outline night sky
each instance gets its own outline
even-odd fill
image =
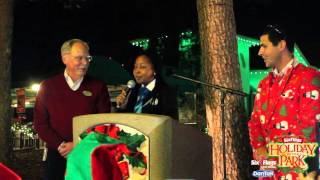
[[[261,32],[266,24],[271,24],[275,23],[282,24],[290,28],[291,33],[296,37],[296,42],[304,55],[313,66],[320,68],[320,28],[318,24],[319,14],[319,5],[318,1],[290,0],[234,0],[234,7],[237,29],[237,33],[248,36],[253,37],[258,39]]]
[[[89,42],[92,55],[112,56],[118,53],[125,53],[129,40],[148,37],[157,37],[164,34],[169,36],[188,29],[198,32],[198,28],[196,4],[196,0],[132,0],[128,1],[110,0],[78,0],[79,3],[70,5],[61,2],[64,0],[15,0],[14,13],[12,78],[13,82],[37,80],[55,74],[63,69],[63,65],[60,59],[60,54],[59,49],[61,45],[65,40],[73,38],[79,38]],[[237,29],[237,33],[243,35],[258,38],[265,25],[271,23],[278,22],[290,24],[296,35],[298,45],[311,64],[320,67],[320,59],[319,55],[320,41],[319,28],[315,21],[319,18],[316,1],[281,0],[234,0],[234,7]]]

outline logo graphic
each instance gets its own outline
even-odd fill
[[[274,176],[274,171],[272,170],[255,170],[257,171],[253,171],[252,176],[257,178],[270,177]]]
[[[290,137],[288,138],[283,138],[283,142],[271,143],[268,144],[268,153],[269,157],[272,157],[277,158],[278,162],[277,165],[280,169],[283,168],[289,168],[294,170],[295,171],[305,171],[309,168],[308,165],[304,160],[308,157],[315,157],[316,153],[316,149],[318,145],[318,143],[312,142],[303,142],[303,139]]]

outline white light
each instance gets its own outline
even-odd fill
[[[31,87],[32,90],[36,92],[38,92],[40,89],[40,84],[33,84]]]

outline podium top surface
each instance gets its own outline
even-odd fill
[[[171,117],[160,115],[147,114],[125,113],[106,113],[102,114],[93,114],[77,116],[73,118],[73,140],[76,144],[78,142],[78,138],[80,134],[89,128],[100,124],[107,124],[109,123],[120,124],[132,127],[144,133],[144,134],[148,134],[153,130],[162,124],[167,122],[171,122]]]

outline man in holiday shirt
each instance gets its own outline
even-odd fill
[[[45,179],[60,180],[64,179],[65,168],[66,164],[66,157],[73,148],[72,131],[72,117],[79,115],[110,112],[110,101],[108,92],[106,86],[103,82],[99,81],[85,75],[86,74],[91,58],[89,54],[89,47],[87,43],[79,39],[72,39],[65,42],[61,48],[61,52],[62,60],[66,67],[64,72],[42,82],[41,87],[37,95],[34,110],[34,127],[41,139],[42,139],[46,142],[47,150],[47,155],[44,164]]]
[[[319,71],[305,66],[297,62],[293,55],[294,43],[285,31],[278,26],[268,25],[260,37],[260,46],[259,54],[264,60],[266,66],[272,68],[272,72],[260,82],[258,87],[251,119],[248,124],[250,136],[250,142],[253,149],[254,158],[259,161],[270,158],[268,155],[268,143],[277,142],[283,142],[283,137],[295,137],[302,138],[304,142],[316,142],[316,121],[318,121],[320,113],[320,102],[319,98],[320,82]],[[297,179],[297,169],[291,169],[284,171],[278,167],[275,171],[275,175],[276,179]]]

